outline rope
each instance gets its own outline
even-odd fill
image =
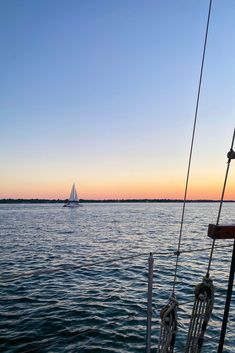
[[[195,133],[197,120],[199,103],[200,97],[201,88],[203,73],[205,57],[207,42],[208,33],[210,20],[210,16],[211,10],[212,0],[210,0],[207,21],[206,30],[204,42],[203,52],[201,65],[199,81],[197,97],[195,111],[194,119],[192,136],[190,149],[188,165],[186,181],[185,188],[183,205],[182,212],[180,228],[179,234],[177,255],[175,267],[175,271],[172,291],[174,295],[178,266],[180,251],[182,235],[183,226],[184,220],[185,208],[187,196],[188,187],[190,171],[191,167],[192,154],[193,150]]]
[[[210,278],[204,277],[202,283],[198,284],[195,289],[195,299],[191,317],[186,346],[185,353],[200,353],[203,344],[203,340],[206,329],[210,316],[212,312],[214,301],[214,288],[212,280]]]
[[[178,304],[177,300],[173,297],[172,296],[169,300],[168,304],[164,307],[162,309],[160,313],[161,321],[161,327],[158,346],[158,353],[173,353],[175,340],[177,329],[177,310]]]
[[[233,154],[230,152],[233,152],[233,148],[235,136],[235,127],[234,129],[230,151],[227,155],[228,159],[226,171],[224,181],[221,197],[219,209],[217,219],[216,225],[220,224],[219,223],[224,197],[226,187],[228,176],[230,165],[231,159],[233,159]],[[208,267],[207,272],[207,277],[209,277],[209,275],[211,264],[212,259],[215,245],[215,239],[213,239],[212,248],[211,246],[211,251],[209,259]]]
[[[186,250],[180,251],[180,254],[190,253],[195,252],[199,252],[207,250],[210,250],[211,249],[211,245],[210,247],[200,248]],[[232,244],[229,244],[225,245],[215,246],[216,249],[219,249],[227,247],[231,247],[234,245]],[[176,254],[176,253],[177,252],[173,253]]]

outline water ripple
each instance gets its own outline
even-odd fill
[[[159,312],[171,293],[175,260],[174,252],[177,245],[182,204],[136,204],[88,204],[76,210],[65,209],[58,205],[0,205],[1,230],[0,261],[1,272],[0,289],[0,351],[8,353],[50,353],[54,352],[111,353],[142,353],[145,349],[147,278],[147,255],[110,263],[104,262],[117,257],[154,251],[153,324],[153,347],[156,351],[159,328]],[[209,249],[194,253],[193,249],[211,246],[211,240],[206,236],[207,224],[215,221],[218,204],[186,204],[185,222],[182,245],[183,249],[193,251],[181,254],[176,288],[177,298],[181,304],[179,310],[179,328],[175,352],[183,353],[194,295],[194,286],[201,281],[207,267]],[[212,274],[216,289],[215,306],[205,340],[204,353],[216,353],[225,299],[231,255],[231,248],[216,249],[212,265]],[[226,352],[230,353],[234,352],[235,307],[232,302],[226,342]],[[222,220],[232,223],[234,219],[234,203],[224,205]],[[100,261],[99,265],[86,268],[86,264]],[[170,252],[169,257],[162,252]],[[228,241],[222,244],[232,244]]]

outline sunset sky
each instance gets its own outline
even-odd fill
[[[23,0],[0,0],[0,46],[1,50],[0,81],[0,133],[1,149],[0,198],[65,198],[69,196],[72,183],[76,183],[79,197],[84,199],[159,198],[183,198],[203,46],[209,1],[205,0],[112,0]],[[194,199],[216,199],[220,197],[226,166],[226,155],[230,147],[235,121],[235,0],[213,0],[211,18],[192,164],[188,197]],[[235,161],[232,160],[226,199],[235,199]]]

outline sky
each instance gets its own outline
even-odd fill
[[[75,181],[80,199],[159,198],[183,198],[193,123],[209,0],[152,0],[148,1],[132,0],[23,0],[0,0],[0,139],[1,143],[0,156],[1,169],[0,178],[0,198],[65,198],[69,196],[71,186]],[[231,0],[213,0],[209,33],[188,191],[188,199],[220,199],[226,167],[227,153],[230,148],[235,121],[235,2]],[[225,199],[235,199],[235,161],[232,160]]]

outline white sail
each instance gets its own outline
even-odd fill
[[[79,202],[78,196],[77,193],[75,186],[75,184],[73,184],[69,199],[70,202]]]
[[[76,207],[80,206],[80,204],[76,189],[75,184],[76,183],[74,183],[71,190],[70,196],[68,200],[64,206],[65,207]]]

